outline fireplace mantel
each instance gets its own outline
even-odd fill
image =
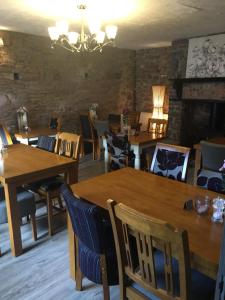
[[[203,83],[207,83],[224,82],[225,84],[225,77],[212,77],[210,78],[179,78],[169,79],[172,81],[173,85],[173,87],[176,91],[177,98],[180,100],[182,100],[183,84],[188,83],[197,83],[195,84]]]

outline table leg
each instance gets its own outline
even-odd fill
[[[76,268],[76,238],[74,234],[71,221],[69,216],[67,213],[67,226],[68,230],[69,248],[70,266],[70,274],[72,279],[75,280]],[[76,163],[76,165],[71,168],[67,171],[67,177],[66,175],[67,183],[69,184],[73,184],[77,182],[78,180],[78,163]]]
[[[142,150],[139,145],[131,145],[131,150],[133,150],[135,155],[135,159],[134,168],[138,170],[140,170],[141,162],[140,156],[141,154],[141,150]]]
[[[195,160],[194,175],[194,185],[197,185],[197,175],[198,171],[201,167],[201,151],[200,147],[195,150],[196,151],[195,156]]]
[[[21,222],[19,212],[19,207],[17,201],[17,195],[16,186],[11,184],[4,184],[4,188],[5,194],[7,213],[9,230],[10,241],[12,253],[13,256],[17,256],[21,255],[23,251],[22,248],[22,242],[21,237],[20,226]]]
[[[109,172],[108,171],[109,160],[109,156],[107,142],[106,138],[103,137],[103,140],[104,154],[105,170],[105,173]]]

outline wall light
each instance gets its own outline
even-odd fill
[[[0,37],[0,47],[4,47],[4,42],[2,37]]]

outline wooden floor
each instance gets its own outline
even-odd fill
[[[7,224],[0,225],[0,243],[3,255],[0,259],[0,300],[66,300],[82,300],[103,299],[101,286],[97,286],[85,279],[84,282],[84,291],[78,293],[75,289],[74,282],[70,279],[69,272],[68,247],[67,232],[64,224],[60,229],[53,237],[49,238],[47,234],[47,225],[46,218],[38,217],[38,242],[32,240],[30,224],[23,225],[21,228],[22,231],[23,245],[26,251],[22,256],[15,258],[11,256]],[[86,159],[80,163],[79,172],[79,180],[81,180],[99,175],[104,173],[104,165],[103,161],[95,161]],[[110,289],[111,295],[111,299],[115,300],[119,299],[119,290],[117,286]],[[42,215],[46,207],[43,207],[38,210],[38,215]]]

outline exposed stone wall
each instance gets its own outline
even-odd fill
[[[122,112],[123,108],[133,109],[134,102],[135,82],[135,51],[115,48],[110,48],[104,49],[102,54],[97,53],[87,54],[80,54],[74,55],[62,49],[58,49],[54,50],[50,48],[50,42],[48,38],[19,33],[2,31],[1,34],[6,45],[0,49],[0,120],[13,130],[17,130],[16,110],[22,105],[26,106],[29,111],[29,124],[31,127],[40,126],[46,126],[50,117],[53,112],[57,112],[62,116],[63,122],[63,130],[75,131],[79,131],[78,111],[88,109],[91,103],[99,103],[99,118],[106,118],[109,112]]]
[[[153,106],[152,95],[152,85],[166,85],[169,91],[170,81],[169,81],[171,70],[171,47],[163,47],[161,48],[157,48],[138,50],[136,53],[136,109],[139,111],[152,111]],[[164,113],[168,113],[168,90],[167,93],[164,105]]]

